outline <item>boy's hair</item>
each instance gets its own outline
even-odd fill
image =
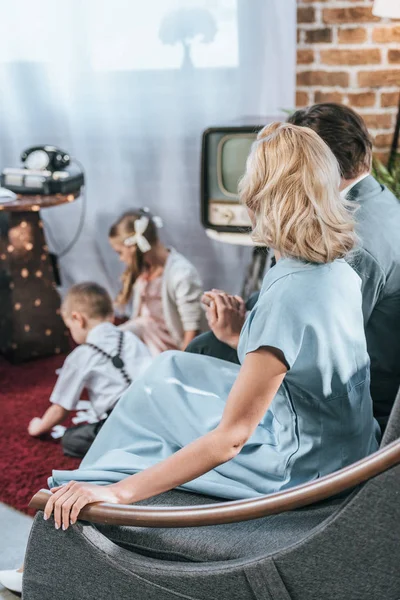
[[[365,123],[361,117],[353,110],[345,105],[333,103],[321,103],[295,111],[288,119],[288,123],[313,129],[322,138],[332,151],[338,161],[342,178],[349,180],[355,179],[371,168],[372,156],[372,141]]]
[[[143,234],[150,246],[154,246],[158,240],[158,236],[157,227],[150,213],[146,208],[125,212],[111,227],[109,231],[109,239],[117,239],[122,243],[135,233],[135,222],[142,217],[147,217],[149,220],[147,227]],[[116,304],[120,306],[126,305],[132,296],[132,288],[137,278],[142,271],[144,263],[144,256],[140,249],[136,246],[136,251],[132,261],[132,265],[128,265],[122,276],[122,289],[116,299]]]
[[[349,205],[340,195],[339,188],[340,176],[338,163],[333,153],[317,133],[308,128],[285,123],[274,123],[261,130],[248,158],[246,172],[239,185],[241,200],[255,214],[255,226],[253,230],[253,239],[277,250],[284,256],[296,257],[308,262],[317,263],[328,263],[336,259],[345,257],[353,248],[357,239],[354,230],[354,218],[348,209]]]
[[[83,282],[72,286],[68,291],[64,301],[64,306],[67,302],[71,306],[73,303],[74,308],[81,311],[90,318],[101,319],[105,319],[113,315],[113,307],[111,298],[105,288],[94,282]]]

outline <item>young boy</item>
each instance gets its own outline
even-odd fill
[[[29,435],[40,436],[65,420],[78,403],[83,389],[87,389],[92,407],[100,421],[97,423],[72,427],[66,431],[62,439],[64,454],[81,457],[86,453],[105,420],[104,416],[109,414],[122,394],[130,384],[151,363],[151,355],[146,346],[133,333],[120,331],[113,323],[113,309],[112,302],[106,290],[96,283],[84,282],[73,286],[69,291],[62,305],[62,317],[75,342],[79,345],[66,359],[50,399],[51,405],[42,417],[32,419],[28,428]]]

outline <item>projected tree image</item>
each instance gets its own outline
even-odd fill
[[[193,43],[197,40],[203,43],[211,43],[214,39],[217,32],[217,26],[214,18],[210,12],[205,9],[199,8],[191,9],[179,9],[167,14],[162,21],[159,32],[159,39],[165,44],[169,45],[182,44],[183,48],[183,58],[181,68],[184,69],[193,68],[193,64],[191,56],[191,48]]]

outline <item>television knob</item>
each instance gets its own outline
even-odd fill
[[[234,217],[234,214],[232,210],[226,209],[222,214],[223,217],[227,224],[231,223]]]

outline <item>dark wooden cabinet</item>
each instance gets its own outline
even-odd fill
[[[56,288],[53,266],[46,243],[39,211],[43,208],[75,200],[73,196],[37,197],[23,196],[14,202],[0,205],[0,353],[12,362],[19,362],[33,358],[67,352],[69,348],[68,332],[62,320],[60,312],[60,298]]]

